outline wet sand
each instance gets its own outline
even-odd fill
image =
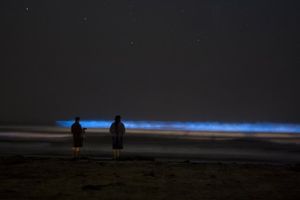
[[[238,133],[197,132],[161,131],[129,130],[124,139],[124,149],[122,153],[122,157],[141,157],[182,160],[215,161],[244,161],[285,163],[300,163],[300,146],[299,142],[300,136],[296,134]],[[69,129],[54,127],[2,127],[0,129],[0,155],[15,155],[59,157],[67,157],[71,156],[72,138]],[[107,130],[101,129],[89,129],[86,134],[81,154],[85,157],[96,158],[111,158],[111,138]]]

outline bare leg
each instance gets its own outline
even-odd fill
[[[80,149],[81,148],[77,147],[77,156],[78,160],[80,156]]]
[[[117,150],[113,149],[113,159],[116,160],[117,156]]]
[[[120,150],[118,148],[117,153],[117,159],[121,158],[120,157]]]
[[[73,147],[72,146],[73,158],[76,158],[76,149],[77,148]]]

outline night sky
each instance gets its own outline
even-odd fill
[[[121,114],[125,119],[136,120],[253,122],[279,122],[300,123],[300,77],[297,69],[300,65],[300,2],[287,0],[117,0],[1,0],[1,38],[0,121],[5,122],[21,122],[52,123],[60,119],[72,119],[75,115],[88,119],[112,119],[115,114]]]

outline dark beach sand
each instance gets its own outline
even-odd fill
[[[173,162],[169,161],[141,160],[128,160],[119,161],[83,159],[79,161],[74,161],[68,158],[64,158],[9,156],[2,156],[0,159],[0,199],[120,199],[147,199],[151,200],[156,199],[231,199],[280,199],[284,200],[293,199],[300,199],[300,168],[299,164],[272,164],[232,162],[214,163]]]
[[[293,134],[264,134],[222,133],[164,132],[128,131],[125,138],[125,148],[122,153],[122,161],[111,161],[111,138],[106,130],[88,130],[82,150],[83,159],[76,161],[70,160],[71,153],[72,139],[68,129],[62,129],[54,127],[1,127],[0,129],[0,200],[5,199],[111,199],[150,199],[195,199],[199,200],[212,199],[273,199],[280,199],[284,200],[293,199],[300,200],[300,136]]]

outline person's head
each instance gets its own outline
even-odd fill
[[[116,115],[115,118],[115,122],[119,123],[121,120],[121,116],[120,115]]]
[[[75,117],[75,122],[79,122],[80,121],[80,117]]]

